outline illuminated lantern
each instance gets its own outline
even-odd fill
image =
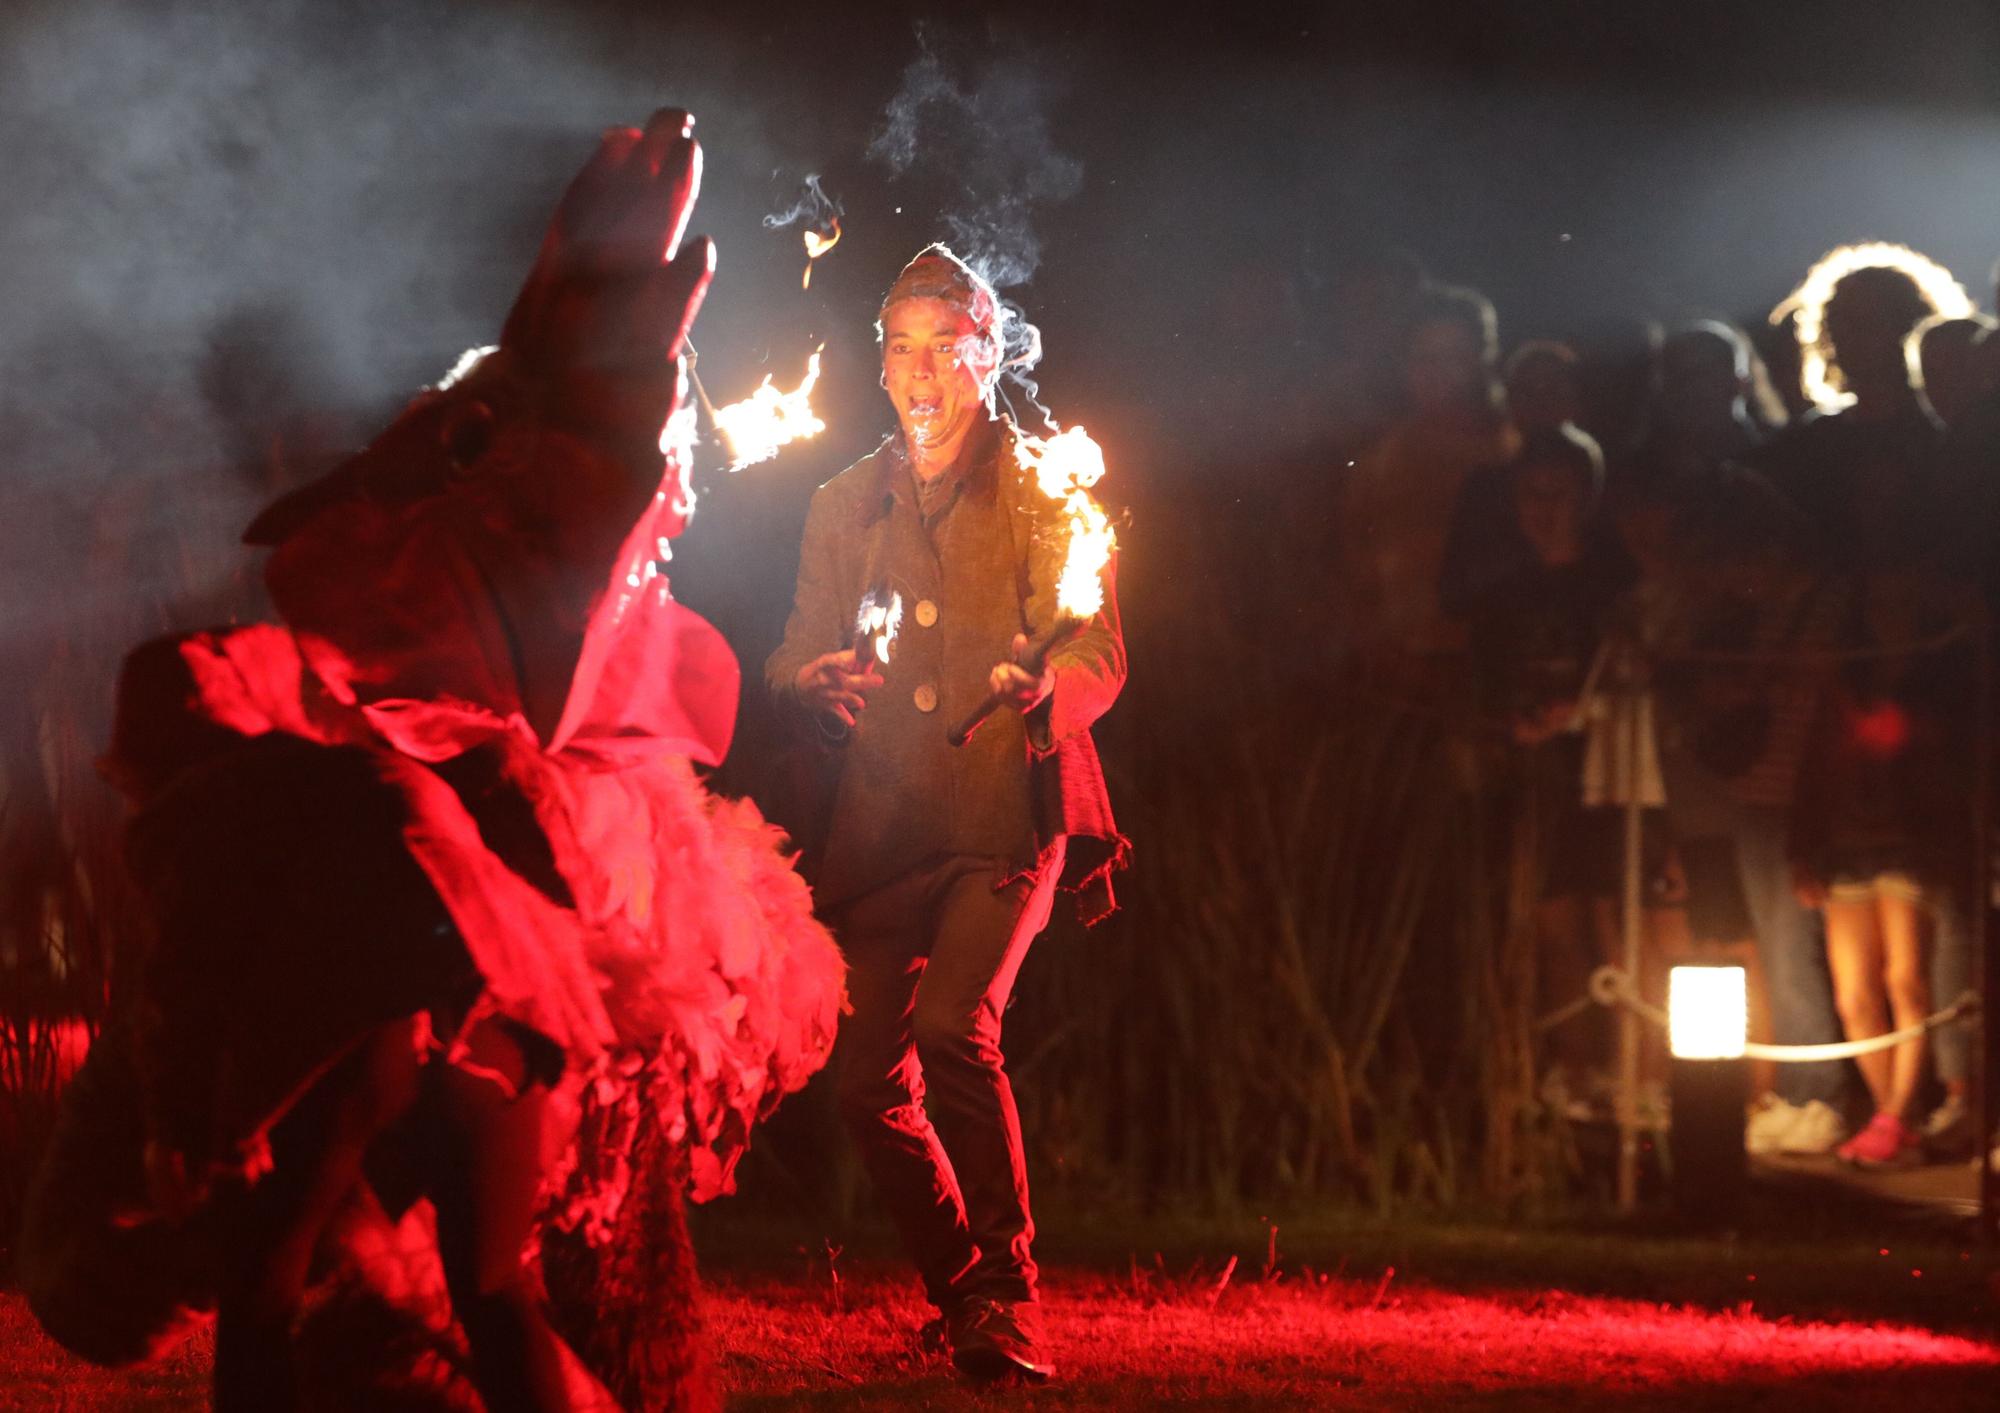
[[[1675,966],[1669,974],[1669,1045],[1674,1058],[1701,1060],[1741,1058],[1744,1054],[1747,1037],[1747,987],[1745,969],[1739,966]]]
[[[1671,1125],[1668,1144],[1673,1205],[1684,1218],[1706,1225],[1730,1225],[1738,1214],[1748,1178],[1745,1132],[1748,1091],[1746,972],[1742,966],[1675,966],[1669,972],[1668,1000]]]

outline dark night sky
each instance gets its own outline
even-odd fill
[[[604,122],[634,122],[663,100],[697,109],[710,161],[698,226],[717,237],[723,266],[697,334],[712,393],[739,397],[767,370],[788,382],[824,338],[829,435],[717,497],[796,517],[807,489],[870,445],[884,427],[868,326],[880,288],[951,210],[978,213],[1057,167],[1078,180],[1022,212],[1041,249],[1041,268],[1015,294],[1046,333],[1042,390],[1059,415],[1099,430],[1135,499],[1171,500],[1173,485],[1310,452],[1311,427],[1286,414],[1316,375],[1328,274],[1345,253],[1391,243],[1495,297],[1509,343],[1612,310],[1757,319],[1828,245],[1863,237],[1905,240],[1952,266],[1983,303],[2000,236],[2000,7],[1969,0],[1882,4],[1526,3],[1232,6],[1226,19],[1105,3],[971,7],[532,5],[417,0],[235,6],[73,0],[13,6],[1,24],[0,409],[11,503],[96,497],[108,486],[157,484],[198,535],[238,525],[265,491],[239,469],[272,428],[312,413],[361,434],[468,344],[490,338],[559,187]],[[925,120],[914,167],[898,180],[866,151],[920,46],[914,16],[927,12],[940,70],[972,98],[970,116]],[[816,171],[847,209],[847,238],[800,294],[798,233],[760,225]],[[46,594],[70,549],[42,534],[9,545],[6,595],[14,625],[69,610]]]

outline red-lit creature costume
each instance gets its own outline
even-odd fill
[[[773,829],[749,805],[710,797],[691,767],[721,761],[734,723],[739,668],[716,630],[672,599],[658,564],[689,513],[684,456],[660,451],[683,396],[679,349],[713,266],[705,239],[678,248],[698,183],[699,155],[685,114],[661,112],[642,131],[614,128],[566,194],[497,347],[421,396],[363,453],[259,516],[247,538],[274,547],[265,577],[282,621],[149,643],[127,661],[108,773],[135,804],[127,854],[157,927],[123,974],[120,1014],[79,1081],[23,1243],[31,1299],[50,1332],[89,1357],[117,1361],[152,1356],[222,1289],[217,1397],[230,1347],[230,1250],[269,1228],[272,1240],[361,1249],[387,1240],[353,1213],[433,1198],[449,1278],[454,1242],[498,1190],[539,1183],[534,1209],[562,1330],[628,1406],[680,1406],[703,1397],[686,1382],[694,1291],[679,1204],[684,1177],[698,1199],[725,1189],[751,1124],[824,1061],[841,1001],[841,963]],[[481,1379],[478,1332],[460,1307],[482,1391],[522,1381]],[[523,1120],[540,1115],[527,1137],[480,1138]]]

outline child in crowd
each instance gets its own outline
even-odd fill
[[[1538,824],[1539,854],[1544,863],[1537,917],[1541,1006],[1547,1011],[1583,995],[1590,972],[1609,960],[1623,868],[1620,811],[1582,804],[1583,737],[1570,728],[1596,651],[1604,614],[1630,581],[1630,568],[1600,511],[1604,467],[1594,441],[1573,427],[1558,424],[1532,431],[1513,460],[1474,473],[1455,509],[1441,592],[1446,610],[1467,623],[1477,691],[1485,714],[1505,717],[1517,742],[1532,749],[1527,787]],[[1593,1007],[1583,1024],[1572,1022],[1552,1032],[1544,1095],[1573,1108],[1576,1079],[1608,1061],[1607,1013]]]

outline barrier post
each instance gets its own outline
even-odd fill
[[[1747,978],[1743,966],[1690,965],[1674,966],[1669,973],[1668,1004],[1670,1129],[1666,1143],[1672,1167],[1671,1192],[1674,1205],[1683,1218],[1703,1224],[1732,1224],[1739,1216],[1748,1175],[1743,1118],[1749,1085],[1747,1049]]]
[[[1640,700],[1634,648],[1625,644],[1618,652],[1614,705],[1618,718],[1615,738],[1621,747],[1620,772],[1624,809],[1622,928],[1625,971],[1631,986],[1637,988],[1641,974],[1643,918],[1643,833]],[[1629,1213],[1637,1208],[1639,1157],[1638,1095],[1642,1038],[1639,1013],[1628,1005],[1620,1011],[1618,1111],[1619,1149],[1616,1198],[1619,1211]]]
[[[1996,971],[2000,971],[2000,954],[1992,921],[1994,883],[1992,860],[1992,808],[1994,673],[1990,612],[1982,606],[1975,620],[1974,644],[1977,685],[1974,745],[1974,885],[1969,907],[1973,955],[1980,966],[1979,985],[1982,1004],[1978,1036],[1979,1077],[1978,1124],[1975,1135],[1979,1177],[1979,1226],[1977,1244],[1983,1258],[1990,1261],[1995,1253],[1996,1175],[1993,1159],[1993,1139],[1996,1111],[1995,1021],[2000,994],[1996,987]]]

